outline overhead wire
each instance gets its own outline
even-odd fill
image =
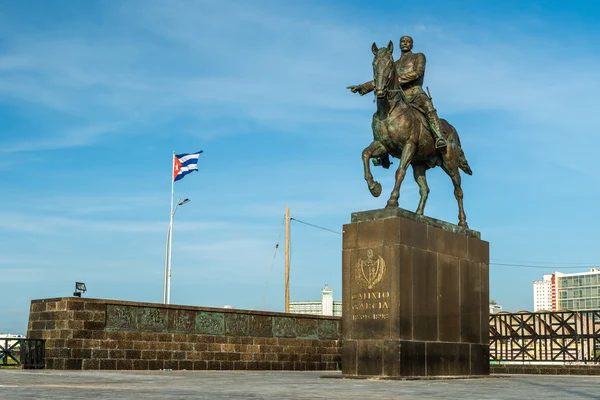
[[[552,265],[546,266],[526,264],[508,263],[504,263],[490,262],[490,266],[495,266],[518,267],[522,268],[545,269],[584,269],[594,267],[593,265],[589,265],[583,266],[582,265],[576,266],[568,266]]]
[[[600,262],[596,263],[584,262],[562,262],[540,261],[527,261],[499,259],[490,259],[491,262],[503,263],[532,264],[546,264],[550,266],[554,265],[558,265],[560,266],[564,265],[587,266],[591,267],[600,265]]]
[[[343,233],[336,231],[323,227],[313,224],[303,221],[299,220],[295,218],[291,218],[289,219],[312,227],[326,231],[340,235]]]

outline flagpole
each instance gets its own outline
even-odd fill
[[[166,237],[165,253],[164,272],[163,293],[163,304],[167,304],[167,288],[168,264],[168,260],[169,244],[170,246],[169,239],[171,227],[170,224],[168,230]]]
[[[172,158],[171,180],[172,184],[170,207],[170,219],[169,224],[168,237],[167,242],[168,242],[166,258],[165,269],[164,299],[164,304],[170,304],[170,290],[171,270],[172,248],[172,234],[173,214],[174,192],[174,182],[175,180],[173,175],[175,168],[175,151],[173,151]]]

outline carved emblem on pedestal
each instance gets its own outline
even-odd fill
[[[365,283],[368,289],[372,289],[375,285],[381,281],[386,270],[385,262],[381,256],[374,257],[373,249],[369,249],[367,252],[367,260],[360,258],[359,259],[356,266],[356,279]]]

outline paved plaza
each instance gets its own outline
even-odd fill
[[[113,400],[124,399],[338,399],[342,400],[357,399],[503,399],[600,399],[600,377],[515,375],[477,379],[406,381],[341,379],[322,379],[323,375],[340,377],[339,373],[317,372],[181,371],[123,372],[94,371],[16,370],[0,370],[0,398],[4,400],[15,399],[50,399],[54,400],[73,399]]]

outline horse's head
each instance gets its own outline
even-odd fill
[[[374,42],[372,46],[372,51],[374,55],[373,67],[374,77],[374,92],[377,98],[384,98],[387,94],[388,90],[392,89],[392,80],[394,73],[393,47],[393,43],[391,40],[387,47],[377,48],[377,46]]]

